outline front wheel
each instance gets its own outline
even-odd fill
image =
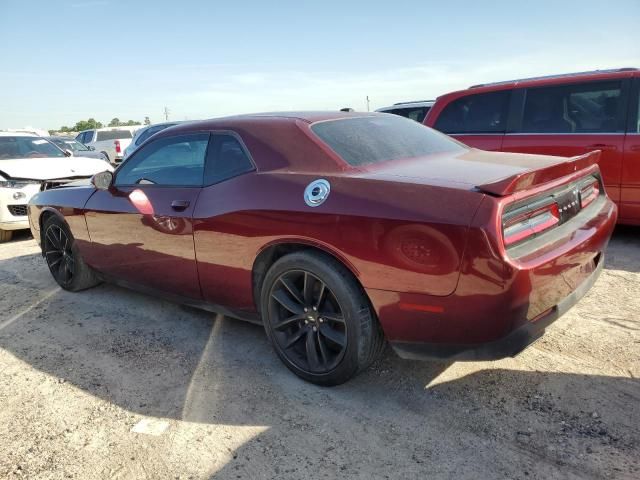
[[[382,350],[384,338],[380,327],[363,290],[349,271],[332,257],[315,251],[303,251],[287,255],[275,262],[266,274],[261,293],[261,310],[266,331],[278,355],[288,368],[305,380],[321,385],[335,385],[343,383],[370,365]]]
[[[45,222],[42,243],[43,254],[51,273],[58,285],[67,290],[78,291],[97,285],[100,281],[95,274],[84,261],[80,254],[74,239],[67,225],[59,217],[51,217]]]

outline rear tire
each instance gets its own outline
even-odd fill
[[[80,291],[95,286],[101,282],[94,272],[83,260],[78,249],[74,238],[65,222],[56,216],[51,216],[43,225],[42,249],[45,260],[54,279],[63,289],[71,291]]]
[[[280,358],[289,369],[305,380],[319,385],[330,386],[341,384],[353,377],[366,368],[379,356],[384,345],[384,336],[364,291],[350,272],[334,258],[316,251],[301,251],[284,256],[275,262],[266,274],[261,291],[261,311],[266,332]]]
[[[7,242],[11,240],[13,236],[13,231],[11,230],[0,230],[0,243],[2,243]]]

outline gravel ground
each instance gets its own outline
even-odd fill
[[[549,329],[544,337],[516,358],[492,362],[456,363],[422,363],[399,360],[390,350],[369,370],[345,385],[328,389],[304,383],[282,366],[272,351],[261,328],[235,320],[215,316],[108,285],[77,294],[61,291],[53,282],[33,240],[24,234],[0,249],[0,478],[78,478],[82,479],[185,478],[259,479],[264,478],[437,478],[474,479],[523,478],[640,478],[640,229],[619,228],[612,241],[603,274],[588,296]]]

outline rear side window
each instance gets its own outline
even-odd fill
[[[606,133],[623,132],[624,126],[621,111],[623,107],[621,100],[621,82],[615,81],[527,89],[524,107],[522,123],[522,132],[531,133]]]
[[[205,185],[211,185],[231,178],[255,169],[247,153],[239,141],[233,135],[216,134],[212,135],[206,160],[205,179]]]
[[[460,151],[466,149],[461,144],[437,132],[414,121],[399,116],[385,115],[377,116],[349,118],[319,122],[312,125],[311,130],[338,155],[346,162],[353,166],[363,165],[404,158],[412,158],[437,153],[453,151]]]
[[[132,133],[128,130],[111,130],[107,131],[101,131],[97,132],[97,141],[103,141],[121,139],[128,139],[132,138]]]
[[[510,90],[501,91],[465,96],[453,101],[446,106],[438,117],[434,126],[436,129],[448,134],[471,134],[494,133],[505,133],[510,95]]]

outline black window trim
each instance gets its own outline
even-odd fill
[[[251,155],[242,138],[237,132],[230,130],[195,130],[197,131],[182,132],[153,139],[146,142],[137,149],[120,164],[116,169],[114,173],[113,185],[117,187],[156,188],[203,188],[218,184],[251,172],[257,171],[256,163]],[[137,156],[142,149],[151,145],[153,143],[165,139],[177,137],[194,135],[195,134],[208,134],[207,145],[204,154],[203,180],[201,185],[171,185],[145,184],[123,185],[117,185],[117,179],[119,170],[127,163]],[[251,168],[227,178],[211,183],[206,182],[207,162],[209,151],[215,136],[223,136],[223,135],[235,137],[251,164]]]
[[[614,78],[605,80],[601,79],[586,81],[574,81],[556,84],[517,88],[513,89],[512,103],[509,113],[506,135],[515,136],[522,136],[526,135],[533,136],[574,135],[625,135],[631,123],[628,100],[630,92],[630,78]],[[618,113],[617,125],[620,131],[616,132],[523,132],[522,127],[527,91],[545,88],[565,88],[578,85],[584,85],[602,83],[610,83],[618,80],[621,84],[620,89],[620,104],[623,106]]]

